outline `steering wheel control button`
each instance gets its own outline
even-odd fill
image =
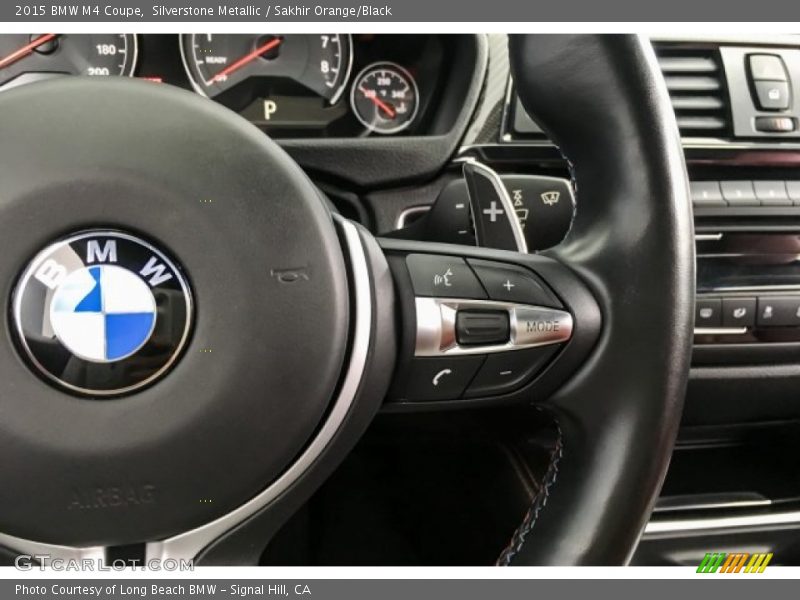
[[[692,201],[695,206],[704,207],[725,207],[727,204],[722,195],[719,182],[713,181],[694,181],[690,183],[690,189]]]
[[[537,346],[565,342],[572,336],[573,320],[571,315],[564,311],[535,307],[517,307],[514,311],[512,318],[512,343],[517,346]]]
[[[766,296],[758,298],[758,304],[757,325],[760,327],[773,327],[777,326],[784,327],[800,326],[800,296],[775,297]]]
[[[468,259],[469,264],[473,269],[492,300],[559,308],[563,306],[556,297],[536,275],[524,268],[508,264],[475,259]]]
[[[571,227],[575,209],[575,200],[571,183],[567,179],[529,175],[512,175],[504,174],[500,176],[507,190],[521,227],[524,233],[529,251],[546,249],[557,245],[565,238]]]
[[[406,399],[417,401],[427,401],[448,400],[460,398],[467,386],[483,363],[485,357],[481,355],[463,357],[415,359],[412,363],[410,371],[406,381],[405,394]]]
[[[34,368],[46,378],[71,391],[100,396],[130,392],[154,381],[171,366],[187,340],[191,321],[192,300],[188,285],[180,270],[164,253],[137,237],[116,231],[86,231],[49,245],[35,257],[23,274],[14,292],[13,315],[19,345]]]
[[[722,301],[718,298],[699,298],[696,300],[695,319],[695,328],[702,329],[716,328],[722,326]]]
[[[420,254],[409,254],[406,260],[414,291],[417,296],[451,297],[466,298],[487,298],[486,293],[476,276],[462,258],[438,255]]]
[[[722,299],[722,318],[724,327],[751,327],[755,325],[756,319],[756,297],[731,297]]]
[[[475,228],[476,239],[479,246],[523,253],[528,253],[527,243],[515,209],[504,184],[498,174],[488,167],[475,161],[467,161],[463,167]]]
[[[515,391],[533,379],[558,351],[559,346],[549,346],[545,347],[522,350],[509,353],[489,355],[465,393],[464,396],[469,398],[495,396]]]
[[[508,311],[494,311],[466,310],[456,312],[456,338],[459,345],[481,345],[504,344],[509,341],[510,333],[509,315]]]

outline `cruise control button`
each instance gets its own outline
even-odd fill
[[[463,259],[457,257],[437,255],[419,254],[409,254],[406,259],[414,290],[417,296],[423,296],[486,299],[486,293],[475,275]]]
[[[467,259],[488,293],[490,298],[494,300],[549,307],[561,308],[563,306],[556,297],[536,275],[524,268],[508,264],[474,259]]]
[[[533,379],[544,367],[558,350],[560,346],[548,346],[546,347],[490,354],[463,396],[472,398],[498,395],[508,393],[521,387]]]
[[[758,309],[757,322],[758,326],[800,326],[800,296],[774,297],[767,296],[758,298]]]
[[[722,301],[718,298],[697,298],[696,303],[695,328],[709,328],[720,327],[722,324]]]
[[[752,297],[723,298],[722,304],[723,326],[728,327],[749,327],[755,325],[756,302],[756,298]]]
[[[409,374],[406,380],[405,396],[407,400],[421,401],[448,400],[460,398],[467,386],[483,363],[485,356],[475,356],[432,358],[418,358],[413,360]]]
[[[510,334],[509,313],[505,311],[471,310],[462,310],[457,312],[456,319],[456,337],[459,345],[492,345],[508,343]]]

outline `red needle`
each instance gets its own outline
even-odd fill
[[[44,34],[22,47],[8,55],[0,60],[0,68],[3,68],[32,53],[36,48],[57,37],[57,34]]]
[[[392,119],[396,117],[396,113],[394,109],[388,104],[384,102],[379,98],[378,99],[377,94],[369,94],[368,91],[361,88],[361,90],[365,97],[372,101],[373,103],[387,114]]]
[[[213,76],[209,82],[209,84],[213,83],[235,71],[272,49],[276,47],[282,43],[282,38],[276,37],[257,48],[252,52],[244,56]]]

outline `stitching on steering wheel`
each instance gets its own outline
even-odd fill
[[[555,484],[558,474],[558,465],[563,453],[563,434],[557,419],[555,422],[557,437],[555,445],[551,453],[543,484],[536,495],[522,522],[515,531],[506,547],[501,553],[496,562],[496,566],[509,566],[524,544],[528,535],[532,530],[536,523],[540,513],[545,506],[549,497],[551,487]]]

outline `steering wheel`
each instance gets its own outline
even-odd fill
[[[448,407],[532,402],[554,416],[560,433],[542,488],[498,562],[502,564],[624,564],[634,549],[665,475],[678,427],[691,350],[694,288],[693,226],[684,161],[673,112],[649,42],[635,36],[515,36],[510,43],[514,82],[520,97],[572,164],[579,205],[569,238],[553,250],[537,255],[464,246],[375,238],[362,227],[332,214],[302,169],[260,131],[228,110],[192,93],[144,82],[63,78],[18,87],[0,94],[0,239],[0,271],[9,327],[0,347],[0,444],[4,455],[0,507],[0,545],[19,553],[69,557],[100,556],[110,547],[144,544],[146,558],[193,558],[200,564],[256,564],[264,544],[341,463],[398,383],[450,356],[418,357],[422,300],[438,297],[431,285],[447,284],[450,304],[508,309],[513,339],[555,349],[544,371],[514,391],[452,400]],[[486,263],[528,273],[553,304],[492,302],[481,290],[452,286]],[[556,339],[543,330],[570,323]],[[514,351],[491,355],[501,362]]]

